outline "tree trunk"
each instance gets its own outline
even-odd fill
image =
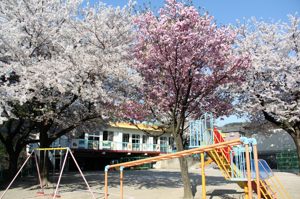
[[[49,182],[49,164],[48,151],[42,150],[40,152],[40,156],[39,165],[41,177],[42,182],[42,186],[48,186]],[[40,148],[49,148],[50,144],[49,145],[49,140],[48,136],[47,131],[41,131],[40,134]]]
[[[9,158],[8,176],[7,180],[11,181],[13,177],[14,177],[18,170],[18,160],[20,155],[21,154],[14,151],[10,151],[12,152],[8,152]]]
[[[180,167],[182,180],[184,187],[184,194],[183,198],[186,199],[192,199],[193,197],[190,180],[188,170],[188,164],[186,158],[187,157],[182,157],[180,158],[179,159]],[[177,134],[175,137],[176,146],[178,151],[183,151],[184,149],[182,140],[180,135]]]
[[[300,175],[300,129],[296,129],[296,130],[295,134],[292,134],[292,137],[294,142],[296,146],[296,148],[298,159],[298,175]]]

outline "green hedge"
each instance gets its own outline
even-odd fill
[[[277,169],[285,171],[290,170],[288,171],[295,170],[299,170],[298,158],[297,153],[296,151],[286,151],[278,153],[276,155]]]

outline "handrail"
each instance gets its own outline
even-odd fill
[[[274,177],[276,181],[279,185],[282,190],[288,199],[291,199],[291,197],[284,187],[280,181],[275,174]]]
[[[172,150],[172,145],[168,144],[160,144],[144,143],[120,142],[116,141],[100,140],[102,141],[97,140],[77,139],[72,139],[69,145],[71,149],[77,148],[84,149],[105,150],[118,150],[139,151],[151,151],[156,152],[160,151],[161,152],[170,153],[174,150]],[[76,143],[78,141],[82,142],[81,143],[80,145]],[[77,146],[73,146],[72,143],[75,143],[76,145]],[[130,146],[129,148],[127,147]]]
[[[236,167],[233,168],[228,168],[224,165],[222,160],[221,158],[222,156],[224,160],[226,160],[225,164],[226,162],[231,167],[231,163],[228,159],[230,159],[230,157],[228,158],[228,155],[230,155],[230,151],[232,148],[231,146],[227,146],[227,150],[226,152],[225,147],[220,149],[219,148],[219,152],[221,152],[221,156],[219,155],[218,150],[211,151],[208,153],[212,155],[215,160],[215,161],[220,169],[222,170],[222,173],[224,173],[224,177],[228,179],[228,178],[232,177],[231,176],[229,172],[234,172],[234,175],[237,176],[239,172]],[[216,140],[217,140],[218,143],[223,143],[225,139],[221,140],[216,136],[215,130],[216,131],[219,133],[220,132],[216,129],[218,128],[213,128],[214,133],[212,134],[214,135],[213,139]],[[213,152],[215,151],[215,155]]]
[[[224,176],[226,179],[229,178],[230,175],[229,174],[226,170],[226,167],[224,167],[224,166],[225,165],[221,164],[221,160],[218,156],[217,152],[215,150],[211,150],[213,151],[207,152],[212,156],[213,156],[214,161],[216,162],[218,166],[221,170],[224,175]],[[216,152],[215,154],[212,152]],[[223,168],[221,167],[223,167],[225,168]]]
[[[269,173],[267,170],[268,169],[271,173],[272,174],[269,178],[271,182],[272,180],[272,183],[275,187],[277,191],[278,189],[280,194],[283,198],[289,198],[287,199],[291,198],[287,191],[285,189],[282,184],[277,177],[276,177],[271,169],[268,164],[265,164],[263,165],[260,160],[259,163],[266,172]],[[271,177],[273,176],[276,181],[276,183]],[[266,167],[268,168],[265,168]]]
[[[154,162],[158,161],[163,160],[171,159],[185,156],[193,154],[195,154],[203,152],[207,152],[215,149],[219,147],[225,147],[229,145],[237,145],[242,144],[241,140],[240,139],[236,139],[234,140],[233,140],[221,143],[211,145],[182,151],[170,154],[167,154],[155,157],[145,158],[147,159],[138,160],[130,162],[115,164],[111,165],[107,165],[107,169],[108,168],[127,167],[140,165],[142,164]]]

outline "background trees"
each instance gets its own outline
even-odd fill
[[[289,16],[291,23],[267,23],[259,21],[254,21],[242,29],[240,40],[238,47],[239,52],[248,52],[251,58],[252,66],[247,72],[246,79],[243,85],[235,89],[240,92],[238,100],[240,104],[239,108],[253,117],[259,118],[263,118],[288,132],[292,137],[296,145],[300,164],[300,74],[300,31],[299,27],[300,19],[296,16]]]
[[[174,137],[177,145],[177,150],[184,150],[184,130],[186,126],[187,118],[195,118],[207,111],[212,111],[219,115],[224,115],[231,107],[231,99],[226,91],[222,89],[222,86],[230,83],[237,83],[241,81],[241,75],[236,71],[243,71],[248,65],[248,58],[242,54],[235,54],[232,49],[236,34],[233,30],[227,27],[218,28],[214,22],[212,17],[206,14],[201,15],[193,6],[185,5],[174,0],[168,0],[157,16],[150,11],[140,15],[135,20],[137,27],[137,40],[134,50],[134,54],[137,62],[136,69],[141,75],[143,79],[143,84],[141,85],[140,94],[135,96],[135,100],[126,104],[124,108],[127,113],[128,118],[139,120],[158,122],[163,129],[170,130]],[[193,198],[189,181],[187,164],[185,159],[181,157],[180,162],[182,179],[184,183],[184,198]]]
[[[56,139],[62,135],[69,132],[85,122],[97,119],[104,120],[109,119],[114,110],[114,106],[122,101],[139,80],[134,70],[130,69],[132,62],[128,57],[129,48],[133,41],[133,31],[130,8],[117,9],[100,4],[93,7],[83,6],[81,1],[62,1],[58,0],[44,1],[35,0],[25,1],[4,1],[0,3],[0,83],[0,111],[1,121],[6,126],[0,135],[0,139],[7,148],[12,148],[13,154],[17,154],[29,142],[39,142],[41,147],[47,147]],[[16,160],[18,156],[10,156],[10,161]],[[31,137],[31,132],[37,133],[38,137]],[[15,173],[15,168],[10,169]]]

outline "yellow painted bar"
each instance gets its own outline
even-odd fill
[[[215,153],[217,158],[218,158],[218,159],[220,163],[221,166],[222,164],[222,167],[219,168],[222,168],[223,167],[223,170],[229,179],[230,175],[228,169],[228,167],[227,169],[224,163],[224,160],[223,162],[221,157],[223,154],[224,159],[225,161],[225,157],[224,156],[225,156],[222,152],[221,155],[217,152],[219,151],[214,150]]]
[[[202,199],[206,199],[206,186],[205,171],[204,156],[204,152],[203,152],[200,154],[201,158],[201,168],[202,184]]]
[[[252,189],[251,174],[250,160],[249,149],[249,145],[247,144],[245,144],[245,148],[246,160],[246,165],[247,175],[247,179],[248,195],[249,199],[252,199]]]
[[[120,170],[120,199],[123,199],[123,170]]]
[[[104,189],[105,193],[104,195],[105,199],[108,199],[108,171],[105,171],[105,185]]]
[[[255,165],[256,177],[257,195],[257,199],[261,199],[260,181],[260,173],[258,163],[258,158],[257,145],[255,145],[257,144],[253,145],[254,161]]]
[[[282,184],[279,180],[274,174],[273,176],[277,183],[280,187],[281,189],[284,193],[286,197],[286,198],[291,199],[291,197]]]
[[[59,148],[35,148],[34,150],[42,151],[55,150],[68,150],[68,147],[61,147]]]
[[[245,183],[244,188],[245,195],[245,199],[249,199],[249,194],[248,185],[249,184]]]

